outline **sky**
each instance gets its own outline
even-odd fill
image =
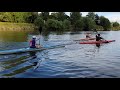
[[[94,13],[100,15],[98,16],[103,16],[107,18],[112,22],[116,22],[116,21],[120,23],[120,12],[96,12]],[[87,12],[81,12],[82,14],[82,16],[85,16],[89,13]],[[67,15],[71,14],[69,13],[71,12],[66,12]]]

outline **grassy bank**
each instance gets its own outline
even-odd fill
[[[119,31],[120,29],[120,27],[112,27],[111,30],[114,31]]]
[[[31,30],[36,30],[37,28],[34,24],[28,23],[16,23],[4,22],[0,22],[0,31],[7,31],[5,30],[14,31],[18,31]],[[103,27],[101,26],[96,26],[98,25],[95,26],[96,30],[100,31],[98,30],[103,31],[104,31]],[[111,27],[111,29],[109,30],[116,31],[120,30],[120,27]],[[69,29],[64,31],[69,31],[73,30],[72,27]]]
[[[0,22],[0,30],[35,30],[36,28],[34,24],[26,23],[16,23],[4,22]]]

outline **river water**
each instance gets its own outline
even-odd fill
[[[101,44],[100,47],[95,46],[97,45],[91,44],[79,44],[79,42],[75,42],[74,40],[78,40],[81,38],[85,38],[85,32],[79,32],[75,33],[67,32],[61,34],[55,33],[49,33],[48,35],[44,35],[40,36],[39,33],[31,31],[28,32],[26,31],[27,32],[0,31],[0,50],[5,50],[22,48],[30,46],[29,45],[29,40],[31,39],[32,35],[36,35],[36,36],[41,38],[40,41],[41,45],[45,47],[49,47],[59,45],[65,45],[65,47],[61,47],[52,49],[42,50],[44,51],[30,52],[22,53],[7,55],[0,55],[0,78],[115,78],[120,78],[120,31],[104,31],[98,32],[107,40],[117,40],[114,42],[103,44]],[[93,37],[94,37],[96,33],[92,33]]]

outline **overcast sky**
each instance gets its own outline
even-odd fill
[[[116,21],[120,23],[120,12],[94,12],[100,16],[104,16],[110,20],[111,22],[115,22]],[[82,16],[85,16],[89,13],[87,12],[81,12],[82,14]],[[71,13],[67,12],[65,13],[68,15]]]

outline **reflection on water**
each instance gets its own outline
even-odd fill
[[[8,66],[3,67],[6,69],[8,69],[14,67],[20,64],[25,62],[24,58],[25,59],[29,57],[26,56],[24,56],[19,58],[15,59],[17,58],[3,62],[2,64],[7,64]]]
[[[0,41],[3,42],[23,42],[27,41],[27,36],[28,32],[21,32],[7,31],[0,31]]]
[[[23,67],[14,71],[12,73],[6,74],[1,75],[3,76],[12,76],[20,73],[24,73],[27,69],[31,68],[33,65],[31,65],[29,66]]]
[[[27,70],[32,68],[33,66],[35,70],[36,69],[38,68],[38,62],[40,65],[39,60],[39,58],[37,58],[36,53],[37,52],[30,52],[30,54],[29,52],[27,56],[26,53],[24,56],[24,54],[20,56],[20,57],[16,55],[15,57],[4,61],[1,61],[1,65],[2,64],[0,68],[4,69],[4,71],[2,70],[0,71],[3,71],[2,76],[6,77],[10,76],[8,77],[13,77],[15,75],[23,73],[27,71]]]
[[[32,34],[33,36],[33,31],[23,31],[25,32],[21,31],[0,31],[0,50],[9,49],[13,49],[17,48],[15,49],[20,48],[28,47],[29,45],[29,43],[28,43],[31,38]],[[38,31],[37,34],[35,30],[35,34],[38,35]]]
[[[3,78],[13,77],[16,78],[82,78],[91,77],[95,78],[116,77],[120,77],[120,54],[119,56],[120,50],[120,41],[119,37],[120,35],[120,31],[103,31],[105,32],[100,32],[103,37],[107,40],[117,40],[114,42],[103,44],[79,44],[80,41],[75,41],[73,40],[78,40],[85,37],[85,32],[78,32],[80,33],[74,32],[57,33],[47,33],[47,35],[43,34],[41,38],[41,44],[46,47],[49,47],[59,45],[65,45],[65,47],[63,47],[34,52],[29,52],[17,54],[7,55],[0,55],[0,77]],[[17,33],[13,32],[8,32],[7,34],[4,32],[0,32],[0,50],[7,49],[12,49],[19,48],[28,47],[28,42],[31,38],[33,34],[34,35],[39,36],[39,33],[33,32],[24,32],[26,33],[21,32]],[[95,34],[95,33],[91,34],[94,38]]]
[[[96,44],[97,47],[100,48],[100,44]]]

